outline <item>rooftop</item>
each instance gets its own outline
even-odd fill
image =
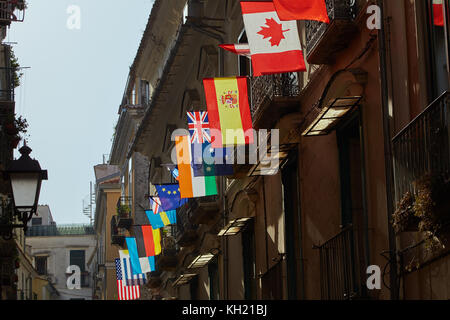
[[[93,226],[88,224],[67,224],[65,225],[47,225],[33,226],[28,229],[26,235],[27,237],[48,236],[69,236],[74,235],[72,236],[85,235],[94,235],[95,233]]]

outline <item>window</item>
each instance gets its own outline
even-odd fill
[[[85,271],[85,251],[83,250],[71,250],[70,253],[70,265],[76,265],[80,267],[80,271],[83,272]]]
[[[70,265],[76,265],[80,267],[81,275],[81,287],[88,287],[89,285],[89,274],[85,272],[85,251],[83,250],[71,250],[70,253]]]
[[[133,162],[131,157],[128,162],[128,197],[133,197],[133,169],[132,164]]]
[[[432,95],[430,101],[434,100],[436,98],[449,88],[447,58],[445,34],[445,27],[442,20],[444,7],[443,5],[439,4],[439,1],[431,0],[427,0],[427,29],[429,49],[429,63],[432,67],[428,69],[430,74],[429,75],[431,79],[431,93]]]
[[[209,263],[208,268],[209,279],[210,291],[210,300],[219,300],[219,280],[218,265],[217,258],[214,259]]]
[[[32,218],[32,226],[42,225],[42,219],[41,217],[39,218]]]
[[[146,105],[149,103],[150,97],[150,89],[149,82],[145,80],[141,80],[140,83],[141,83],[140,92],[141,99],[140,100],[140,104],[142,105]]]
[[[245,229],[242,233],[243,262],[244,282],[244,294],[246,300],[256,300],[256,268],[255,247],[254,224],[254,219],[248,221]]]
[[[37,256],[39,257],[35,257],[35,266],[37,271],[39,275],[47,275],[47,256]]]

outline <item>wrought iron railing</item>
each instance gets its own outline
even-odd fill
[[[75,235],[73,236],[84,235],[94,235],[95,231],[92,225],[76,224],[72,224],[70,225],[44,225],[32,226],[27,229],[26,235],[27,237],[50,236],[68,236]]]
[[[119,217],[120,218],[124,218],[126,219],[131,217],[132,207],[132,197],[122,196],[118,199],[117,206],[117,213]]]
[[[320,261],[321,287],[321,295],[323,300],[348,300],[353,299],[361,295],[360,289],[358,260],[356,240],[353,228],[350,226],[344,229],[336,236],[322,245],[317,247],[319,251]]]
[[[350,21],[354,20],[357,14],[358,3],[363,1],[339,0],[325,0],[326,4],[329,18],[331,23],[334,20],[339,20]],[[306,50],[307,56],[314,49],[321,40],[323,36],[329,27],[329,24],[311,20],[305,22],[306,36]]]
[[[125,240],[125,232],[123,228],[119,227],[119,217],[117,216],[113,216],[111,220],[111,244],[116,245],[122,246],[124,244]]]
[[[14,70],[11,68],[4,67],[0,67],[0,102],[13,102],[15,98],[14,93]]]
[[[25,0],[0,0],[0,24],[7,25],[11,22],[15,21],[16,22],[23,22],[25,13],[26,5]]]
[[[450,175],[450,132],[449,128],[450,124],[450,92],[445,92],[393,138],[394,173],[395,177],[396,198],[397,202],[407,191],[414,192],[414,186],[413,182],[428,174],[442,174],[448,178]]]
[[[300,91],[297,73],[282,73],[284,74],[267,75],[251,78],[251,113],[253,118],[257,111],[263,106],[267,100],[271,100],[278,97],[296,97],[299,95]]]
[[[177,209],[177,222],[176,227],[174,231],[175,237],[178,238],[182,235],[187,231],[189,230],[193,230],[197,229],[198,226],[193,223],[192,222],[192,216],[193,212],[191,207],[195,201],[194,199],[189,199],[188,203],[181,207],[182,208]]]

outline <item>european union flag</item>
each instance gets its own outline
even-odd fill
[[[161,202],[161,206],[164,212],[175,210],[183,205],[187,203],[188,199],[181,199],[180,192],[178,184],[168,184],[166,185],[155,185],[157,192]]]

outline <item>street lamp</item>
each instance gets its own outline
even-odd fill
[[[24,225],[14,225],[11,227],[15,228],[22,227],[26,232],[27,224],[31,219],[34,212],[36,212],[38,203],[41,185],[42,180],[47,180],[47,170],[41,170],[41,168],[38,161],[31,159],[29,155],[32,150],[26,144],[18,151],[22,154],[19,159],[11,161],[6,171],[4,172],[6,180],[10,180],[13,197],[15,213],[23,224]]]

